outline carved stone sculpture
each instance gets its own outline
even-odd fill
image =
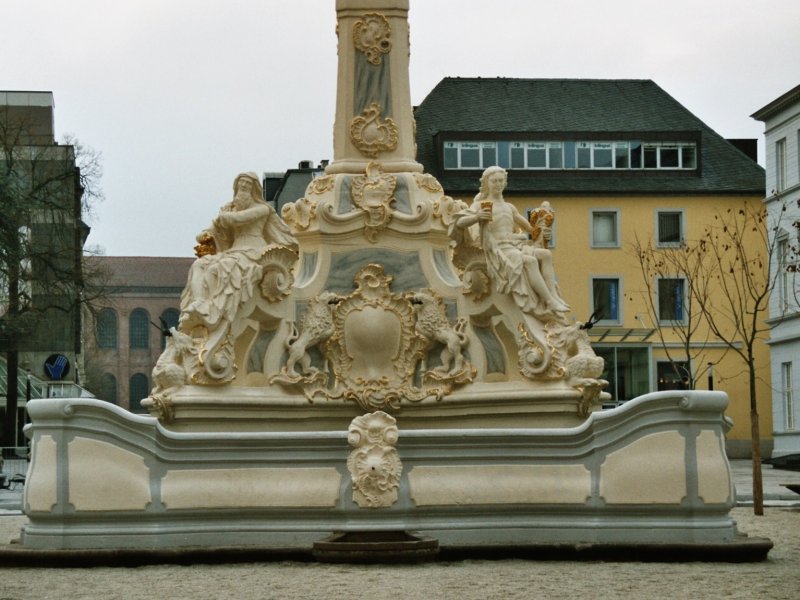
[[[550,244],[552,233],[552,226],[555,216],[550,204],[548,201],[543,201],[539,208],[532,210],[529,217],[529,221],[531,228],[531,239],[534,245],[541,248],[548,249]]]
[[[148,407],[152,406],[164,422],[170,422],[173,416],[171,404],[171,394],[179,389],[189,381],[189,373],[197,361],[197,353],[191,337],[173,327],[169,329],[170,334],[167,338],[165,350],[158,359],[152,371],[152,379],[154,386],[149,398],[142,402],[143,406]]]
[[[394,418],[382,411],[378,411],[354,418],[348,430],[348,442],[353,448],[346,463],[351,476],[353,491],[353,501],[360,507],[378,508],[390,506],[396,502],[402,469],[402,464],[395,447],[398,439],[398,429]]]
[[[326,342],[335,332],[332,311],[334,307],[341,299],[335,294],[328,292],[324,292],[311,301],[304,316],[300,333],[295,326],[292,333],[287,339],[285,343],[288,355],[286,363],[279,374],[273,377],[270,381],[287,384],[294,384],[298,383],[311,384],[318,380],[327,381],[328,364],[326,351],[322,351],[324,363],[322,370],[317,369],[311,365],[312,360],[309,350]],[[299,363],[300,373],[295,369]]]
[[[461,231],[461,237],[465,229],[477,223],[480,229],[480,241],[486,260],[488,273],[498,293],[510,295],[523,312],[544,321],[565,321],[564,315],[570,308],[560,297],[553,268],[552,257],[549,250],[535,247],[527,238],[532,229],[527,220],[521,216],[514,206],[504,201],[502,193],[506,185],[507,178],[505,170],[499,167],[490,167],[484,171],[481,181],[481,189],[470,208],[459,213],[455,220],[455,228]]]
[[[583,323],[577,322],[566,327],[555,328],[554,332],[548,336],[554,347],[562,356],[566,380],[566,384],[581,390],[582,402],[578,412],[582,416],[586,416],[592,403],[598,400],[601,391],[608,385],[608,381],[599,378],[604,370],[604,360],[596,355],[592,349],[588,334]]]
[[[462,318],[458,320],[455,326],[451,326],[445,314],[445,307],[441,299],[428,290],[412,294],[411,300],[416,316],[415,331],[422,340],[426,350],[436,342],[440,343],[443,347],[440,354],[441,365],[429,371],[427,367],[427,361],[423,356],[422,367],[423,377],[439,380],[449,378],[462,382],[471,381],[475,374],[474,370],[468,364],[463,354],[464,349],[468,342],[465,332],[466,320]]]
[[[235,373],[233,342],[230,336],[232,325],[243,305],[259,294],[269,301],[276,301],[288,294],[292,284],[291,268],[296,258],[297,242],[285,224],[264,200],[258,177],[251,173],[242,173],[234,179],[234,199],[223,207],[209,228],[198,234],[197,259],[190,268],[188,282],[181,299],[180,331],[194,337],[201,368],[190,376],[194,383],[225,383],[231,380]]]

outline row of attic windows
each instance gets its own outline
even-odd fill
[[[128,329],[129,349],[148,349],[150,342],[149,338],[151,325],[149,314],[144,308],[137,308],[130,313],[128,320]],[[116,311],[108,307],[99,312],[96,321],[96,335],[98,347],[102,349],[116,349],[118,345],[118,320]],[[179,311],[170,307],[161,313],[161,317],[166,323],[168,327],[176,327],[179,319]],[[164,349],[166,339],[163,335],[161,341],[162,350]]]
[[[664,170],[692,170],[697,168],[697,145],[693,142],[592,141],[444,141],[444,168],[458,170],[484,169],[494,165],[508,169],[539,170],[590,169],[603,170],[639,170],[643,169]]]

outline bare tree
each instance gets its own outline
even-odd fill
[[[649,242],[643,243],[637,235],[630,249],[638,263],[642,277],[643,288],[641,292],[651,322],[658,336],[661,346],[676,376],[690,389],[695,389],[699,381],[708,374],[710,368],[722,360],[725,353],[716,353],[715,360],[710,360],[707,346],[712,337],[709,328],[704,326],[705,318],[701,308],[702,303],[697,300],[697,295],[708,295],[710,291],[703,281],[702,274],[707,268],[707,253],[701,251],[699,245],[682,244],[678,246],[656,248]],[[686,286],[680,318],[676,319],[665,319],[660,304],[663,300],[658,291],[659,282],[679,276]]]
[[[18,395],[19,353],[30,348],[44,348],[49,338],[71,339],[74,353],[80,354],[81,305],[92,299],[84,293],[84,272],[82,248],[89,230],[83,219],[87,206],[103,197],[98,185],[101,174],[100,155],[70,138],[65,145],[54,143],[49,131],[42,131],[41,124],[18,113],[12,114],[6,108],[0,115],[0,342],[7,359],[6,412],[3,430],[3,444],[16,444]]]
[[[698,244],[699,250],[707,255],[708,267],[703,272],[700,289],[713,289],[721,291],[712,295],[692,290],[695,295],[712,332],[730,348],[744,363],[748,372],[752,458],[754,513],[763,516],[763,487],[761,463],[759,417],[756,388],[758,377],[756,369],[756,347],[767,339],[769,328],[766,319],[770,296],[778,280],[780,269],[775,268],[779,239],[776,234],[780,227],[780,222],[768,225],[766,207],[745,202],[739,208],[716,212],[712,223],[706,226]]]
[[[703,341],[708,341],[711,334],[744,362],[748,376],[752,458],[754,510],[755,515],[763,515],[763,488],[761,464],[759,418],[756,387],[758,380],[756,367],[757,347],[766,340],[770,328],[766,321],[770,295],[775,288],[782,270],[776,267],[778,257],[780,221],[768,225],[766,206],[743,201],[738,207],[716,212],[698,240],[688,241],[679,248],[655,248],[637,243],[634,249],[638,256],[649,299],[649,310],[657,317],[658,311],[652,282],[658,277],[681,277],[686,283],[686,319],[682,326],[670,328],[683,342],[683,355],[690,359],[696,336],[703,335]],[[702,333],[701,323],[707,325],[707,333]],[[664,343],[663,331],[659,327],[659,334]]]

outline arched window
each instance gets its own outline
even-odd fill
[[[148,379],[146,375],[139,373],[132,375],[129,382],[130,410],[131,412],[140,413],[147,413],[148,411],[141,406],[141,401],[148,396],[149,388]]]
[[[130,313],[129,322],[129,348],[149,348],[149,315],[144,309],[138,308]]]
[[[101,378],[100,387],[100,399],[114,404],[118,404],[117,393],[117,382],[115,376],[110,373],[104,373]]]
[[[161,319],[165,322],[168,328],[177,327],[179,319],[180,314],[178,310],[173,308],[170,308],[163,311],[161,315]],[[162,334],[161,337],[161,344],[162,352],[165,348],[166,344],[166,336]]]
[[[117,315],[115,310],[108,308],[101,310],[97,316],[96,325],[96,333],[97,343],[99,348],[113,349],[117,348]]]

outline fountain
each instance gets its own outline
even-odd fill
[[[79,399],[30,401],[32,460],[23,504],[29,520],[22,533],[23,548],[41,550],[286,549],[334,559],[382,548],[380,556],[428,557],[441,550],[595,548],[681,549],[686,557],[716,549],[725,556],[765,556],[768,546],[741,542],[730,514],[735,495],[724,447],[726,395],[722,392],[662,392],[642,396],[613,411],[598,411],[604,398],[603,361],[592,352],[585,325],[573,319],[558,288],[548,242],[554,213],[546,202],[526,221],[503,197],[505,171],[487,168],[471,206],[447,196],[438,182],[415,161],[414,125],[409,93],[407,0],[336,0],[339,66],[333,161],[281,215],[263,201],[258,177],[245,172],[234,178],[233,198],[198,236],[197,255],[181,300],[181,318],[153,372],[154,390],[145,402],[153,416],[137,416],[105,402]]]

